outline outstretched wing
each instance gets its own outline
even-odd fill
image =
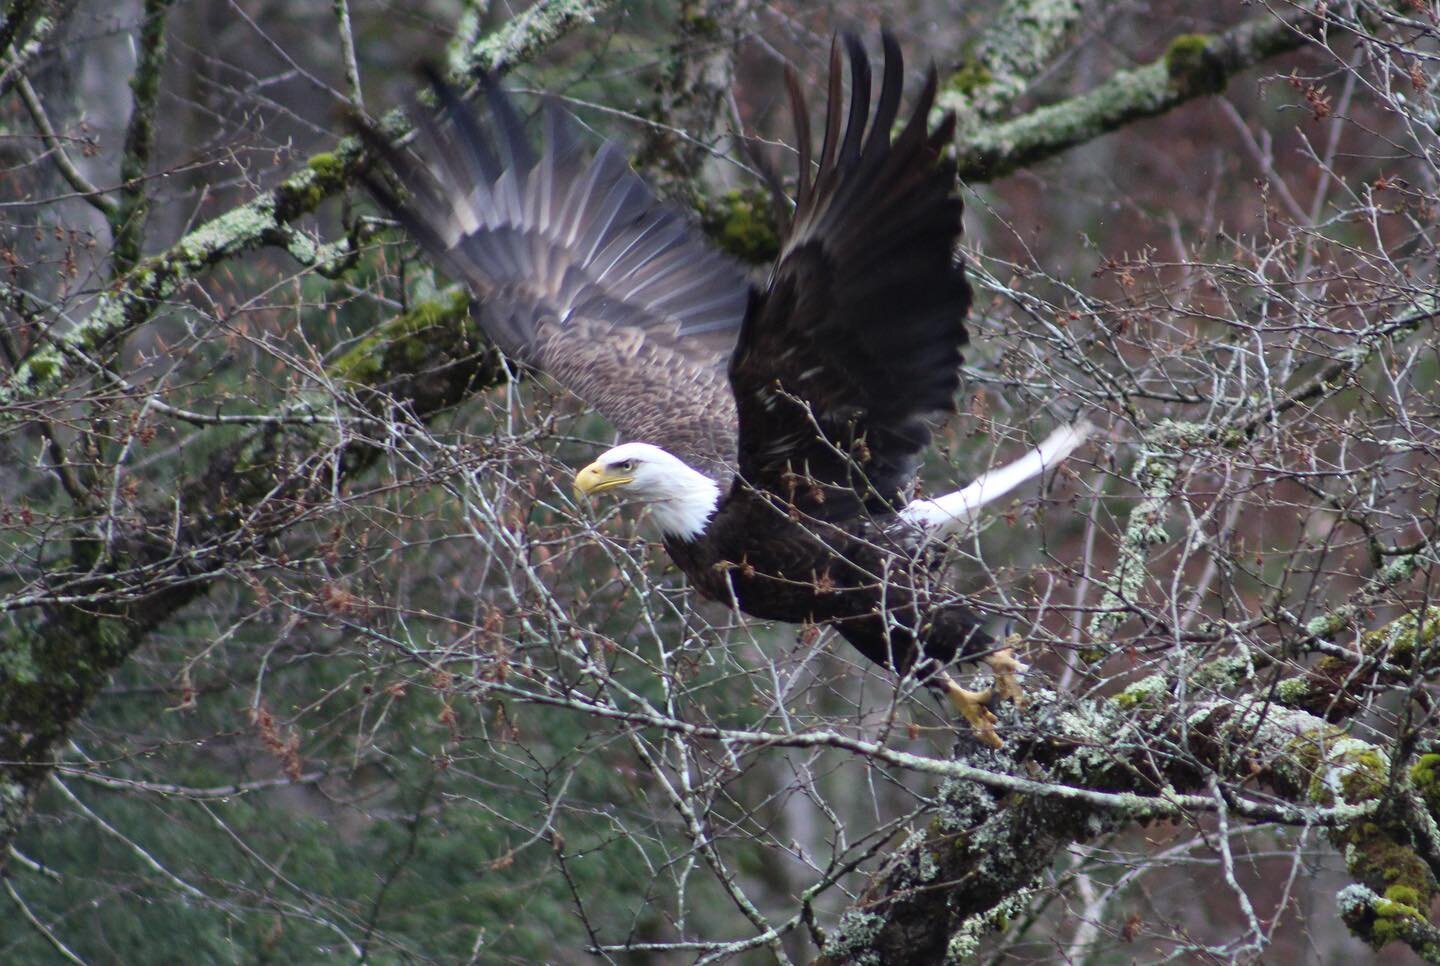
[[[954,115],[947,115],[933,132],[927,126],[938,83],[934,67],[903,131],[891,140],[901,95],[903,64],[897,43],[888,32],[883,35],[885,65],[878,103],[871,115],[869,61],[857,37],[845,35],[852,83],[848,114],[845,120],[840,43],[832,44],[826,125],[818,166],[812,181],[809,126],[803,94],[793,73],[787,77],[799,137],[800,171],[795,214],[767,289],[753,296],[729,367],[738,409],[740,472],[746,483],[782,497],[806,514],[833,522],[863,513],[895,510],[930,438],[928,416],[953,409],[971,291],[953,251],[961,233],[962,204],[956,193],[954,163],[941,160],[941,150],[953,134]]]
[[[474,113],[438,76],[430,79],[441,109],[435,114],[416,106],[417,143],[404,152],[364,124],[359,129],[372,148],[384,157],[404,188],[403,198],[373,175],[367,183],[375,197],[449,273],[466,284],[476,297],[479,324],[508,356],[547,374],[604,414],[627,440],[650,442],[718,477],[734,469],[736,412],[723,368],[743,318],[749,287],[741,267],[704,244],[679,212],[660,203],[614,144],[606,141],[592,159],[584,159],[567,116],[555,103],[545,103],[543,147],[537,156],[509,97],[488,77],[480,82],[494,123],[489,137]]]

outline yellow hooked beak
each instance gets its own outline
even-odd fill
[[[634,482],[634,476],[615,473],[599,462],[595,462],[580,470],[574,478],[574,491],[577,497],[585,497]]]

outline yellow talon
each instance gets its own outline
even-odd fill
[[[990,669],[994,677],[994,689],[999,698],[1011,701],[1019,708],[1023,709],[1027,704],[1021,683],[1021,678],[1025,672],[1029,670],[1028,666],[1017,660],[1012,649],[1007,647],[993,652],[981,659]]]
[[[970,725],[979,740],[993,748],[1000,748],[1004,745],[993,727],[997,719],[986,706],[994,693],[990,690],[979,692],[966,690],[947,675],[941,674],[940,681],[946,692],[948,698],[960,714]]]

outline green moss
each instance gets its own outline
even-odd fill
[[[76,613],[44,621],[15,618],[0,634],[0,673],[7,685],[0,694],[0,715],[7,721],[25,722],[23,729],[2,738],[14,757],[23,759],[29,753],[17,754],[13,743],[19,733],[29,734],[19,742],[29,748],[39,748],[64,731],[80,710],[109,679],[110,674],[133,650],[139,638],[134,625],[123,617]]]
[[[346,160],[339,154],[322,151],[304,162],[306,170],[284,183],[284,193],[278,193],[277,208],[308,212],[315,209],[329,196],[346,188]]]
[[[1392,942],[1405,942],[1426,962],[1440,962],[1440,946],[1432,941],[1433,931],[1426,914],[1428,900],[1426,894],[1415,894],[1402,887],[1387,888],[1383,897],[1364,885],[1346,886],[1337,896],[1337,906],[1342,918],[1353,933],[1378,950]]]
[[[277,220],[287,221],[303,212],[312,211],[322,203],[328,193],[325,188],[326,179],[318,175],[306,173],[291,179],[283,186],[283,191],[276,194],[280,207]]]
[[[32,684],[39,680],[40,672],[26,638],[17,636],[11,638],[0,651],[0,677],[7,681],[7,686]]]
[[[1312,803],[1328,807],[1337,804],[1335,793],[1339,789],[1338,780],[1343,773],[1345,748],[1352,740],[1340,729],[1328,725],[1313,729],[1289,743],[1286,757],[1293,767],[1292,779],[1304,792],[1306,799]],[[1369,746],[1356,742],[1362,749]]]
[[[779,252],[779,233],[773,209],[765,192],[755,189],[736,189],[717,198],[702,202],[699,207],[702,226],[708,235],[728,253],[749,264],[766,264],[774,260]]]
[[[1362,646],[1366,654],[1386,651],[1390,661],[1404,665],[1413,661],[1419,653],[1432,648],[1440,637],[1440,607],[1429,607],[1425,613],[1423,622],[1413,613],[1408,613],[1378,629],[1364,634]]]
[[[1433,816],[1440,822],[1440,754],[1424,754],[1419,757],[1409,770],[1409,776],[1413,785]]]
[[[1414,898],[1417,907],[1428,908],[1436,886],[1427,866],[1414,851],[1389,836],[1384,827],[1375,823],[1363,822],[1350,827],[1339,839],[1344,838],[1344,852],[1350,873],[1356,880],[1386,892]]]
[[[48,381],[58,376],[60,367],[57,359],[47,352],[42,352],[28,360],[26,364],[33,379],[44,381]]]
[[[1310,700],[1312,693],[1311,682],[1305,677],[1294,677],[1282,680],[1277,684],[1275,692],[1277,700],[1283,705],[1290,706],[1303,706]]]
[[[1423,898],[1419,891],[1406,886],[1397,885],[1387,888],[1384,894],[1387,900],[1405,905],[1417,910],[1421,905]]]
[[[1395,910],[1428,908],[1435,891],[1435,881],[1426,862],[1408,845],[1409,832],[1403,820],[1390,815],[1384,807],[1389,785],[1389,764],[1379,750],[1363,742],[1343,736],[1337,729],[1325,728],[1322,733],[1297,740],[1291,747],[1304,774],[1309,776],[1307,794],[1311,801],[1324,806],[1346,805],[1371,806],[1370,811],[1332,829],[1328,835],[1344,856],[1348,871],[1357,882],[1378,893],[1385,893]],[[1371,933],[1381,946],[1387,941],[1378,930]]]
[[[688,34],[695,37],[719,37],[721,33],[721,26],[719,20],[697,9],[690,9],[683,13],[681,23],[682,29]]]
[[[1177,89],[1189,93],[1217,93],[1223,89],[1227,78],[1224,70],[1209,49],[1216,38],[1209,34],[1183,34],[1174,38],[1164,54],[1164,62],[1171,85]]]
[[[945,86],[949,90],[967,97],[971,96],[978,90],[989,85],[993,82],[993,76],[990,70],[980,63],[967,59],[967,61],[948,78]]]
[[[347,158],[354,160],[356,141],[348,138],[342,140],[336,152],[322,152],[312,156],[306,161],[306,168],[279,185],[274,192],[270,215],[276,221],[287,222],[300,215],[314,210],[330,195],[344,190],[347,186],[346,176]]]
[[[1421,895],[1414,890],[1401,886],[1393,886],[1386,889],[1384,898],[1377,898],[1370,905],[1376,917],[1370,926],[1370,943],[1377,950],[1391,942],[1405,941],[1412,931],[1409,927],[1413,922],[1426,923],[1426,918],[1420,909]]]
[[[1190,67],[1198,62],[1211,42],[1216,38],[1210,34],[1191,33],[1180,35],[1174,38],[1164,54],[1165,63],[1172,72]]]
[[[470,300],[468,292],[462,288],[457,288],[447,293],[441,293],[440,297],[414,306],[411,311],[396,318],[392,324],[396,330],[407,335],[417,334],[441,326],[448,326],[462,319],[468,321]]]
[[[457,334],[461,340],[474,340],[478,335],[478,330],[469,315],[470,296],[463,288],[457,287],[435,299],[416,304],[410,311],[397,316],[380,326],[332,364],[332,372],[340,379],[356,386],[377,386],[392,372],[415,372],[437,353],[437,343],[453,346]]]
[[[1436,791],[1440,791],[1440,754],[1425,754],[1420,756],[1410,770],[1411,779],[1417,789],[1424,793]]]
[[[1381,796],[1385,791],[1388,780],[1388,763],[1375,748],[1366,749],[1345,753],[1341,766],[1344,770],[1341,780],[1341,786],[1345,801],[1353,803],[1373,800]]]
[[[322,152],[312,156],[307,162],[307,167],[319,177],[323,179],[338,179],[343,177],[344,166],[342,161],[332,152]]]

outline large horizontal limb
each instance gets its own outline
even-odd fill
[[[958,169],[961,179],[971,183],[992,181],[1142,119],[1159,116],[1190,100],[1222,91],[1231,77],[1266,60],[1309,44],[1321,23],[1310,7],[1282,15],[1268,11],[1218,35],[1183,35],[1174,39],[1162,57],[1139,68],[1117,71],[1090,91],[1034,110],[1002,123],[976,126],[965,131],[964,142],[958,145]]]
[[[995,927],[1065,846],[1124,828],[1161,819],[1189,821],[1202,814],[1324,830],[1358,885],[1381,899],[1380,915],[1346,916],[1358,936],[1376,946],[1434,933],[1427,916],[1440,870],[1440,793],[1434,791],[1440,756],[1427,754],[1413,761],[1392,759],[1391,749],[1356,738],[1312,713],[1271,703],[1268,686],[1251,679],[1252,691],[1190,700],[1089,699],[1065,702],[1059,695],[1039,696],[1003,749],[977,749],[955,758],[918,755],[835,731],[775,732],[722,728],[675,718],[643,704],[626,707],[575,692],[564,694],[516,679],[479,684],[487,692],[693,739],[718,741],[728,748],[834,748],[889,767],[944,777],[939,815],[926,829],[897,851],[828,939],[821,962],[936,962]],[[1024,738],[1024,722],[1033,720],[1037,728]]]
[[[1424,761],[1395,776],[1385,749],[1353,738],[1306,712],[1267,706],[1260,695],[1192,704],[1179,713],[1172,702],[1143,714],[1125,713],[1108,701],[1047,718],[1045,739],[1027,748],[1017,743],[1012,760],[1003,752],[986,752],[996,770],[1027,769],[1061,785],[1137,794],[1134,813],[1059,794],[1007,794],[996,787],[967,782],[947,782],[938,819],[893,856],[828,941],[822,962],[939,962],[948,951],[973,952],[980,937],[1005,918],[1022,911],[1028,889],[1066,847],[1155,817],[1142,802],[1208,789],[1213,808],[1222,820],[1256,795],[1255,785],[1294,807],[1293,823],[1302,824],[1326,812],[1327,835],[1357,883],[1336,899],[1354,933],[1377,948],[1397,939],[1426,955],[1425,939],[1438,933],[1427,917],[1440,865],[1435,829],[1440,798],[1421,798],[1411,785],[1428,766]]]

